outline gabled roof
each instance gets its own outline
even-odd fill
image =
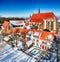
[[[9,23],[8,21],[4,21],[4,23],[2,25],[3,28],[8,28],[6,27],[10,24]]]
[[[55,33],[51,32],[43,31],[41,31],[41,36],[39,36],[39,39],[42,40],[46,40],[46,39],[48,35],[53,35],[51,36],[55,37]]]
[[[57,18],[56,17],[53,12],[49,12],[47,13],[41,13],[33,14],[30,20],[30,22],[43,22],[43,19],[53,18]]]

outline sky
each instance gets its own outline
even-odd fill
[[[38,13],[38,9],[40,8],[40,12],[42,13],[43,12],[53,12],[56,16],[60,16],[60,0],[0,0],[0,16],[5,17],[29,17],[34,13]]]

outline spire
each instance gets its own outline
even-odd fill
[[[38,13],[40,13],[40,7],[38,10]]]

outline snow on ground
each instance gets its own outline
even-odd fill
[[[3,41],[1,42],[0,43],[0,62],[39,62],[34,58],[34,54],[35,56],[37,53],[37,56],[40,50],[39,47],[37,50],[33,49],[27,53],[32,55],[30,56],[21,51],[16,49],[17,48],[11,48],[13,47],[9,45]],[[57,51],[55,50],[56,48],[56,43],[54,41],[53,47],[48,53],[45,57],[42,57],[40,62],[57,62]],[[35,55],[34,53],[35,51]],[[27,52],[27,51],[26,50],[26,52]]]

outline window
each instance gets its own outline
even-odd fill
[[[50,27],[49,23],[50,24],[48,21],[48,26],[47,26],[49,30],[49,25]]]
[[[46,25],[48,30],[50,30],[50,21],[49,23],[48,20]]]
[[[51,30],[53,30],[53,22],[51,22]]]

